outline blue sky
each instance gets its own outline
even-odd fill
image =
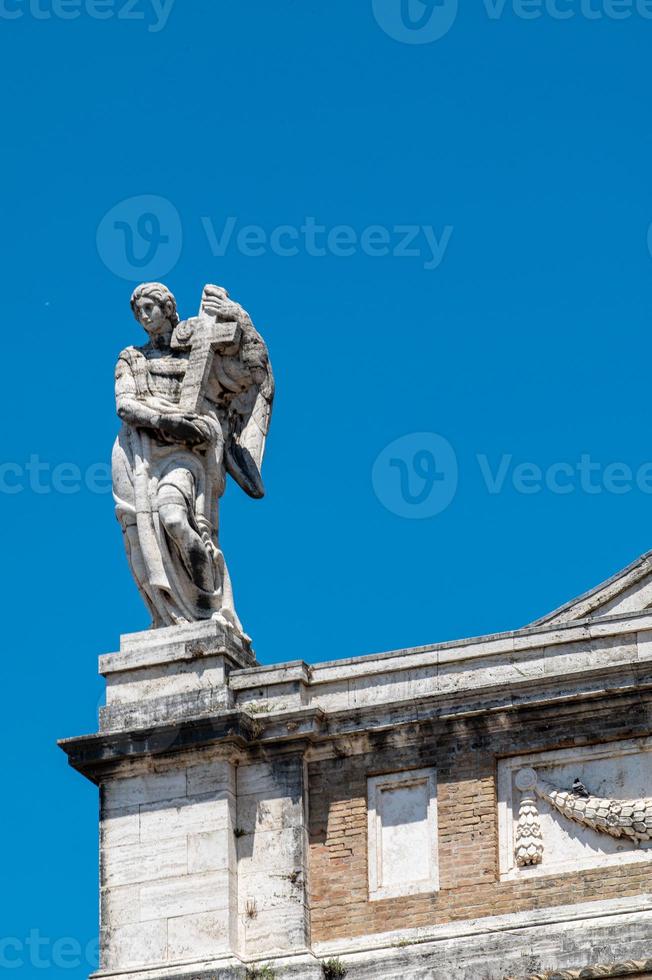
[[[0,484],[4,547],[3,857],[0,896],[0,963],[81,978],[89,971],[85,947],[97,933],[97,791],[68,769],[54,739],[94,731],[103,688],[96,674],[97,655],[117,649],[119,634],[147,627],[148,618],[129,576],[103,473],[117,428],[113,400],[113,366],[120,349],[141,339],[127,302],[136,280],[162,277],[175,293],[184,316],[195,312],[204,282],[223,284],[248,309],[270,348],[279,388],[265,468],[268,497],[257,503],[231,487],[223,505],[223,539],[239,612],[263,662],[329,659],[519,627],[602,580],[652,546],[650,363],[652,314],[650,83],[652,9],[622,0],[547,0],[547,5],[502,3],[411,5],[406,14],[398,0],[167,0],[0,0],[4,165],[2,219],[5,368]]]

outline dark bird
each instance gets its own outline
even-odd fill
[[[576,796],[583,798],[589,798],[590,794],[583,783],[579,778],[575,778],[572,787],[572,793]]]

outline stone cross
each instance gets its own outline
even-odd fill
[[[200,413],[203,397],[215,354],[218,350],[232,347],[237,348],[241,334],[241,328],[236,321],[221,322],[204,311],[203,304],[198,316],[187,320],[179,324],[174,333],[170,346],[175,350],[190,349],[186,373],[182,384],[180,400],[180,408],[189,412]]]

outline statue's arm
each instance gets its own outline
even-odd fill
[[[115,373],[115,390],[117,414],[124,422],[135,427],[158,429],[160,425],[160,413],[149,406],[143,401],[137,398],[136,391],[136,385],[130,365],[124,358],[119,358]]]
[[[181,413],[178,409],[156,404],[155,398],[150,402],[137,397],[137,388],[129,359],[121,356],[116,367],[115,380],[116,407],[118,416],[127,424],[136,428],[150,429],[166,442],[178,442],[193,446],[213,443],[218,435],[209,419],[205,421],[193,413]]]

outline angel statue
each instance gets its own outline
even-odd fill
[[[274,391],[274,382],[266,345],[242,307],[229,299],[225,289],[210,284],[204,288],[199,316],[180,322],[174,296],[163,284],[148,283],[138,286],[130,299],[133,313],[149,337],[141,347],[128,347],[119,355],[115,377],[117,413],[123,423],[112,454],[113,491],[132,574],[153,617],[152,628],[210,619],[217,620],[247,640],[235,611],[230,580],[218,539],[218,507],[228,472],[252,498],[264,496],[261,468]]]

